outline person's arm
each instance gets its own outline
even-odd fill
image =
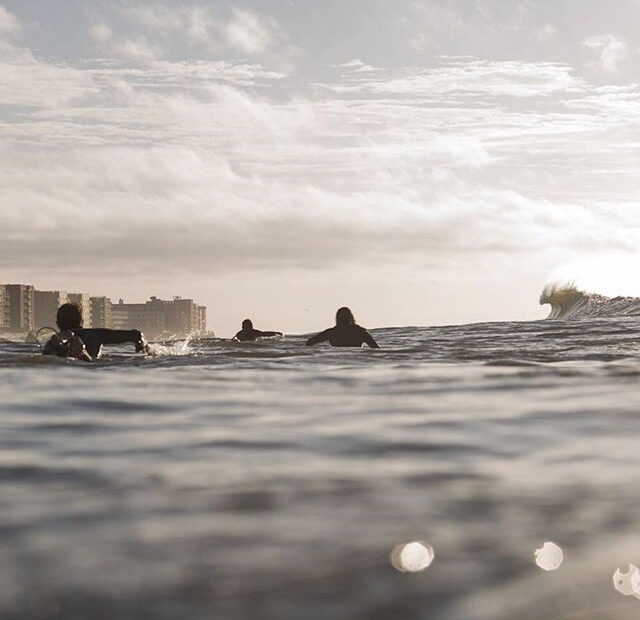
[[[332,327],[316,335],[309,338],[306,342],[306,346],[312,346],[321,342],[329,340],[330,334]]]
[[[380,349],[378,348],[380,348],[376,341],[366,329],[363,329],[364,333],[363,335],[364,339],[364,340],[370,348]]]
[[[85,343],[89,352],[92,357],[96,357],[101,346],[107,344],[113,344],[132,343],[136,345],[136,352],[146,352],[147,348],[147,344],[142,333],[138,330],[115,330],[103,328],[90,328],[78,333]]]
[[[260,331],[259,333],[259,337],[264,337],[283,336],[282,332],[274,331]]]

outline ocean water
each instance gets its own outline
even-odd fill
[[[627,619],[640,617],[640,600],[614,590],[613,572],[640,561],[640,317],[580,319],[373,330],[382,350],[346,350],[304,346],[302,336],[244,344],[214,339],[157,347],[158,356],[141,357],[116,347],[95,365],[41,357],[35,345],[0,342],[0,617],[4,620],[241,620],[426,619],[440,620]],[[420,540],[434,547],[435,559],[426,570],[414,573],[396,571],[388,558],[396,545]],[[534,550],[551,540],[564,550],[564,562],[557,571],[544,572],[534,562]]]

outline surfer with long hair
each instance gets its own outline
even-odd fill
[[[308,339],[305,345],[310,346],[327,341],[334,347],[360,347],[365,343],[371,348],[380,348],[376,341],[367,330],[357,324],[351,310],[347,307],[341,307],[336,314],[336,325]]]

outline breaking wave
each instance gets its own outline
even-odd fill
[[[582,291],[573,285],[549,285],[544,288],[539,301],[541,305],[549,304],[551,309],[547,319],[571,319],[608,318],[628,316],[640,316],[640,298],[634,297],[608,297],[601,295]]]

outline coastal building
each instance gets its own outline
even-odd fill
[[[8,313],[8,325],[7,330],[15,332],[31,332],[34,328],[34,288],[32,285],[14,284],[7,284],[5,287],[5,294],[8,299],[5,306]]]
[[[63,291],[36,291],[32,285],[16,284],[1,284],[0,289],[0,331],[29,332],[45,327],[56,328],[56,316],[58,308],[65,303],[76,303],[83,313],[83,326],[112,329],[140,329],[149,339],[179,337],[204,334],[207,328],[206,321],[206,307],[196,303],[191,299],[175,297],[171,300],[164,300],[154,296],[144,303],[125,303],[121,298],[117,304],[113,304],[110,298],[102,296],[93,297],[84,293],[67,293]]]
[[[201,334],[206,333],[206,322],[207,324],[206,317],[207,309],[205,306],[199,305],[197,307],[198,317],[197,332]]]
[[[163,309],[165,316],[165,329],[169,332],[175,334],[186,335],[198,331],[198,324],[199,316],[197,306],[193,300],[189,299],[184,299],[176,296],[170,301],[159,299],[153,296],[148,303],[150,307],[158,310]]]
[[[105,328],[109,329],[113,328],[113,314],[112,310],[113,306],[111,299],[107,297],[90,297],[91,304],[92,326],[98,328]]]
[[[6,290],[6,285],[0,284],[0,331],[4,331],[9,329],[9,322],[8,299],[8,294]]]
[[[112,310],[112,321],[114,329],[138,329],[144,333],[147,338],[155,338],[163,334],[165,330],[165,318],[164,313],[160,310],[150,308],[147,303],[124,303],[121,298],[118,303],[113,305]]]
[[[43,327],[49,327],[56,328],[56,316],[58,308],[63,304],[68,302],[68,293],[60,291],[42,291],[34,290],[34,328],[37,330]]]
[[[140,329],[149,338],[183,336],[206,331],[206,307],[197,305],[193,300],[176,297],[172,300],[164,300],[153,296],[146,303],[125,304],[121,298],[118,304],[113,305],[112,313],[114,329]]]
[[[77,304],[80,308],[82,313],[84,327],[93,327],[92,316],[92,304],[90,295],[83,293],[68,293],[68,302]]]

